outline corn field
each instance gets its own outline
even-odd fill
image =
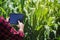
[[[24,22],[25,26],[24,33],[25,33],[24,40],[60,40],[60,0],[0,0],[0,16],[4,16],[5,18],[9,17],[10,14],[14,12],[15,13],[23,13],[25,16]],[[17,28],[16,27],[16,29],[17,29]]]

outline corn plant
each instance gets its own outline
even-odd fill
[[[60,26],[60,19],[59,18],[60,18],[60,0],[0,0],[0,16],[4,16],[5,18],[9,17],[9,14],[15,12],[15,13],[23,13],[25,15],[24,24],[25,24],[25,28],[24,31],[25,31],[25,37],[24,37],[24,40],[55,40],[56,39],[56,40],[60,40],[60,34],[59,34],[60,33],[59,31],[60,30],[59,27]],[[58,36],[59,35],[59,36]]]

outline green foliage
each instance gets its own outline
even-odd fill
[[[49,40],[50,39],[50,40],[54,40],[54,39],[60,40],[60,36],[57,36],[59,34],[59,31],[58,31],[58,33],[57,33],[58,27],[60,27],[59,25],[60,25],[60,1],[59,0],[0,0],[0,16],[4,16],[5,18],[9,17],[9,14],[13,12],[15,12],[15,13],[22,13],[25,14],[25,20],[24,20],[25,28],[24,31],[25,31],[25,37],[24,37],[24,40]],[[55,35],[52,35],[52,39],[51,39],[51,37],[50,37],[50,33]],[[60,30],[60,29],[59,30]],[[52,33],[51,32],[52,32]]]

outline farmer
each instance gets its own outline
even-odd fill
[[[24,34],[24,24],[19,21],[18,22],[18,26],[17,26],[19,29],[17,32],[13,27],[12,28],[9,22],[8,23],[8,19],[6,20],[2,17],[0,15],[0,40],[23,40]]]

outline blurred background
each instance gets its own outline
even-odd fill
[[[4,16],[5,18],[9,17],[10,13],[14,13],[12,12],[17,13],[23,13],[25,16],[24,22],[25,26],[24,32],[25,30],[25,35],[24,40],[60,40],[60,0],[0,0],[0,16]],[[17,29],[17,28],[16,27],[16,29]]]

